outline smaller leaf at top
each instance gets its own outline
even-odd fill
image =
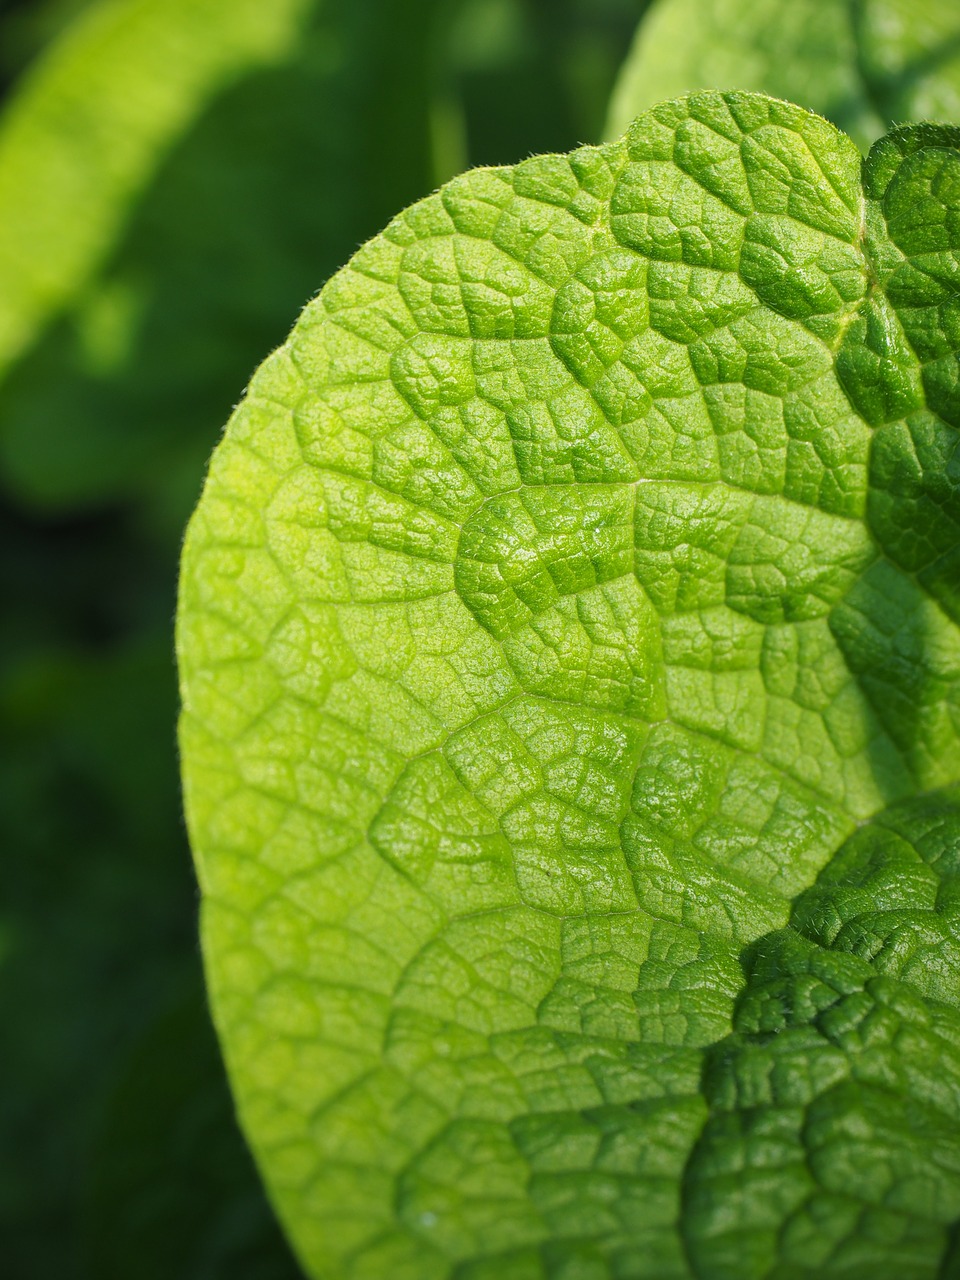
[[[613,139],[624,131],[637,114],[659,101],[700,89],[737,89],[758,91],[796,102],[828,118],[853,137],[863,151],[895,124],[924,119],[960,122],[960,10],[949,0],[768,0],[658,0],[641,23],[611,102],[607,133]]]

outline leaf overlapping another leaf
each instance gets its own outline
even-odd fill
[[[328,284],[254,380],[217,453],[184,550],[179,629],[187,808],[204,896],[204,941],[213,1002],[245,1125],[303,1261],[316,1277],[512,1277],[935,1276],[956,1219],[959,1101],[954,1085],[953,857],[957,782],[960,643],[953,601],[960,153],[956,131],[927,127],[896,131],[863,162],[851,141],[808,111],[753,94],[703,93],[653,108],[617,143],[465,175],[401,215]]]

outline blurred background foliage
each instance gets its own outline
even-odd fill
[[[608,96],[645,1],[636,0],[303,0],[293,38],[281,55],[238,65],[197,96],[187,123],[156,148],[137,183],[116,196],[110,247],[89,257],[31,323],[0,379],[0,844],[4,852],[0,928],[0,1071],[0,1269],[8,1280],[239,1280],[284,1280],[299,1274],[267,1207],[238,1131],[205,1008],[196,935],[197,897],[180,811],[175,748],[176,697],[171,635],[178,545],[211,449],[256,363],[286,335],[299,309],[358,245],[404,206],[467,165],[497,163],[600,139]],[[100,56],[102,26],[165,4],[165,0],[10,0],[0,6],[0,79],[7,99],[0,148],[38,85]],[[83,220],[91,211],[56,196],[29,147],[20,183],[36,226],[0,225],[17,270],[42,241],[44,217]],[[110,148],[125,122],[101,120],[101,147]],[[195,0],[195,12],[225,13],[231,6]]]
[[[954,0],[655,0],[647,20],[648,0],[0,0],[0,601],[0,1003],[0,1270],[6,1280],[291,1280],[299,1273],[268,1208],[238,1129],[205,1005],[197,940],[197,895],[181,816],[175,744],[176,693],[171,631],[179,542],[213,445],[255,366],[287,334],[300,307],[353,252],[403,207],[460,170],[596,141],[656,99],[699,87],[742,87],[789,95],[849,126],[863,145],[891,121],[928,110],[960,121],[960,24]],[[629,52],[608,123],[606,103]]]
[[[639,25],[632,49],[617,81],[607,120],[607,136],[617,137],[641,111],[655,103],[698,88],[740,88],[789,99],[823,115],[844,130],[864,152],[894,125],[920,120],[957,121],[960,117],[960,7],[953,0],[772,0],[659,0]]]

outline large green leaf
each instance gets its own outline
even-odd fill
[[[619,143],[467,174],[400,216],[327,285],[254,379],[218,450],[184,550],[178,637],[184,707],[181,736],[189,822],[204,896],[203,934],[212,998],[243,1120],[302,1260],[315,1277],[482,1280],[487,1277],[935,1277],[960,1213],[960,1082],[954,874],[958,801],[945,787],[960,778],[957,430],[960,132],[934,126],[900,130],[876,145],[864,169],[855,145],[817,115],[758,95],[705,93],[654,108]]]
[[[610,106],[608,136],[617,137],[637,114],[658,101],[695,90],[737,88],[759,91],[794,101],[820,113],[849,133],[863,150],[894,124],[926,119],[960,122],[960,16],[951,0],[658,0],[639,28]]]

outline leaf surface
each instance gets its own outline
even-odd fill
[[[204,895],[203,938],[214,1007],[245,1126],[306,1268],[317,1277],[484,1280],[592,1277],[935,1277],[960,1211],[960,1105],[953,879],[960,759],[960,604],[956,591],[960,132],[932,126],[900,130],[877,144],[864,168],[855,145],[819,116],[755,94],[703,93],[655,107],[614,144],[467,174],[402,214],[327,285],[254,379],[217,452],[184,548],[178,633],[184,707],[181,734],[189,825]]]
[[[892,126],[915,120],[960,121],[960,18],[950,0],[791,0],[658,0],[641,23],[612,99],[607,127],[610,138],[621,134],[637,114],[657,102],[695,90],[736,88],[759,91],[798,103],[827,117],[853,137],[863,151]]]

